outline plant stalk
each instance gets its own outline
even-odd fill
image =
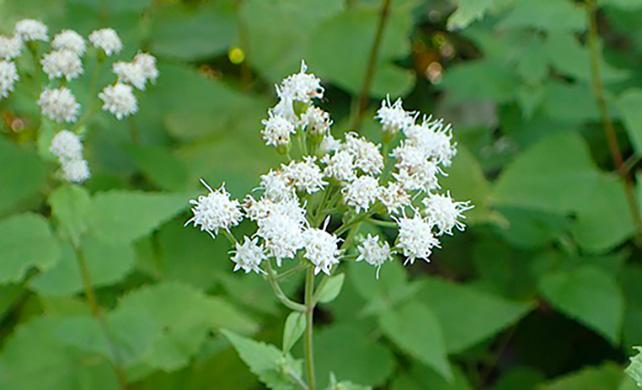
[[[304,345],[305,355],[306,372],[308,385],[309,390],[316,390],[315,381],[314,354],[313,349],[313,314],[315,305],[314,300],[314,268],[310,267],[307,271],[306,275],[304,300],[306,308],[306,324]]]

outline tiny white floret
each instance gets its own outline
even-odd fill
[[[79,56],[82,56],[86,50],[86,46],[84,38],[79,34],[72,30],[63,30],[53,38],[51,45],[54,50],[67,50],[73,52]]]
[[[230,199],[230,194],[225,190],[224,183],[219,189],[214,190],[203,180],[201,182],[210,192],[205,196],[200,196],[195,200],[190,200],[190,203],[195,206],[192,209],[193,217],[187,221],[185,225],[192,223],[196,227],[200,227],[200,231],[207,231],[213,238],[222,229],[228,231],[232,227],[237,226],[242,219],[239,201]]]
[[[67,87],[62,87],[57,89],[45,89],[41,94],[38,101],[38,105],[39,105],[43,114],[55,122],[76,122],[80,109],[80,104],[78,104],[75,97],[71,91]]]
[[[117,119],[120,120],[135,113],[138,109],[137,100],[130,85],[124,84],[119,82],[113,85],[109,85],[100,92],[98,96],[103,102],[102,109],[111,113],[116,116]]]
[[[263,248],[257,243],[258,238],[249,239],[246,235],[242,244],[238,243],[235,243],[235,249],[234,254],[231,258],[231,261],[235,263],[234,271],[241,269],[247,274],[251,272],[264,273],[264,272],[260,267],[262,261],[266,259],[266,256]]]
[[[121,41],[116,31],[110,28],[105,28],[103,29],[95,30],[89,35],[89,39],[95,48],[103,50],[107,56],[111,56],[112,54],[116,54],[121,51],[123,46]]]

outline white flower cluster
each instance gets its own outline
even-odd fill
[[[68,130],[62,130],[56,134],[52,140],[49,150],[58,158],[61,165],[63,174],[65,179],[70,182],[79,183],[86,181],[90,177],[90,173],[87,161],[83,157],[83,145],[80,138],[74,133]]]
[[[194,200],[193,218],[187,221],[215,236],[221,228],[236,245],[232,260],[236,265],[234,269],[260,273],[268,269],[261,264],[272,259],[280,267],[285,259],[299,259],[313,266],[315,273],[323,272],[329,275],[340,261],[354,253],[357,261],[364,261],[376,268],[377,278],[381,266],[395,255],[402,255],[410,265],[417,259],[428,261],[434,249],[440,247],[439,236],[453,233],[453,229],[464,230],[463,213],[471,208],[468,202],[454,202],[449,192],[440,193],[439,179],[450,165],[456,153],[450,125],[427,117],[419,122],[417,113],[405,111],[400,100],[391,103],[389,96],[384,100],[375,117],[381,123],[383,144],[376,144],[355,133],[348,133],[340,140],[330,135],[331,121],[328,113],[313,105],[313,100],[323,98],[324,89],[315,75],[307,73],[307,66],[303,62],[300,71],[286,78],[276,89],[280,102],[268,112],[261,135],[267,145],[276,147],[289,161],[261,176],[258,196],[248,196],[243,203],[232,199],[223,188]],[[353,237],[361,225],[368,222],[395,228],[397,236],[393,247],[380,236],[370,234],[351,247]],[[243,218],[256,224],[256,234],[237,241],[229,229],[239,224]],[[333,220],[343,222],[338,227],[328,224],[334,214]],[[383,149],[391,153],[382,154]]]

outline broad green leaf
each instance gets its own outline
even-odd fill
[[[537,390],[617,390],[618,386],[622,379],[623,375],[621,368],[611,363],[606,364],[598,367],[585,368],[560,378],[552,380],[538,387]]]
[[[187,196],[183,195],[156,193],[148,193],[132,191],[115,190],[96,194],[92,200],[88,217],[90,227],[95,235],[107,241],[116,242],[130,242],[140,238],[150,233],[163,223],[173,217],[179,212],[189,206]]]
[[[642,154],[642,113],[640,109],[642,106],[642,89],[630,88],[617,98],[616,105],[620,112],[627,132],[633,146],[637,154]]]
[[[384,334],[402,350],[422,363],[432,368],[443,377],[450,381],[453,377],[446,354],[446,347],[443,330],[438,318],[433,311],[418,302],[412,301],[400,307],[383,312],[379,317],[379,323]]]
[[[188,169],[183,162],[179,159],[166,148],[155,146],[146,145],[144,146],[133,146],[128,149],[130,153],[144,175],[160,189],[168,191],[184,191],[187,187],[189,176]]]
[[[600,3],[601,6],[611,6],[620,8],[623,10],[638,10],[642,8],[642,3],[636,0],[601,0]]]
[[[69,237],[75,245],[79,245],[81,236],[87,229],[87,215],[90,204],[90,195],[87,190],[82,187],[71,185],[64,185],[55,190],[48,198],[48,202],[52,208],[52,212],[59,224],[65,236]]]
[[[454,103],[460,103],[469,102],[472,100],[491,100],[497,102],[507,102],[513,99],[515,95],[515,86],[518,82],[517,77],[508,69],[506,65],[498,61],[490,59],[484,59],[464,63],[445,69],[443,79],[439,86],[442,89],[448,91],[447,101]]]
[[[585,202],[586,194],[593,192],[599,179],[599,173],[592,160],[588,149],[584,141],[579,135],[572,133],[560,133],[543,138],[533,146],[522,153],[504,169],[495,185],[494,192],[494,200],[496,204],[518,207],[555,213],[566,213],[578,210],[589,204]]]
[[[325,373],[332,372],[339,378],[352,381],[352,382],[370,386],[382,386],[393,372],[394,366],[394,356],[383,344],[375,342],[368,337],[371,330],[353,323],[351,324],[344,323],[334,325],[317,331],[314,338],[315,364],[320,387],[326,384],[327,377]]]
[[[436,316],[439,321],[444,337],[446,350],[450,353],[460,352],[470,347],[493,336],[502,330],[518,321],[534,307],[531,303],[522,303],[512,302],[501,297],[493,295],[470,286],[464,286],[438,279],[426,279],[419,295]]]
[[[283,342],[282,349],[284,353],[288,353],[291,349],[302,336],[306,326],[306,321],[305,314],[300,312],[291,312],[286,319],[284,327],[283,336]]]
[[[332,301],[338,296],[341,291],[344,281],[345,274],[341,273],[342,274],[335,275],[329,278],[323,289],[320,292],[316,300],[321,303],[327,303]]]
[[[629,265],[623,268],[619,276],[621,285],[625,296],[625,310],[622,333],[623,347],[628,348],[638,345],[642,339],[642,289],[639,288],[642,281],[642,268],[638,265]]]
[[[0,263],[0,284],[11,282],[20,282],[32,267],[45,270],[55,265],[60,255],[60,249],[57,241],[53,236],[48,221],[40,215],[26,213],[12,216],[0,221],[0,252],[2,256]]]
[[[496,385],[492,390],[511,390],[519,388],[521,390],[536,390],[541,383],[545,381],[545,376],[540,372],[530,368],[522,367],[519,367],[512,369],[505,374],[498,380]]]
[[[249,339],[227,330],[222,330],[222,332],[236,350],[241,358],[248,366],[251,372],[258,376],[259,380],[272,390],[294,390],[299,388],[293,378],[297,378],[301,381],[302,366],[301,361],[293,359],[289,354],[285,355],[275,346]]]
[[[626,373],[636,382],[639,387],[642,387],[642,348],[637,346],[637,354],[630,358],[630,363],[626,369]]]
[[[549,82],[544,87],[544,95],[542,103],[542,112],[553,120],[565,123],[574,123],[586,121],[594,121],[596,122],[600,120],[599,111],[589,84],[585,83],[577,83],[571,84],[560,82]]]
[[[624,305],[623,294],[614,277],[606,272],[591,266],[586,266],[568,270],[552,272],[541,279],[539,287],[543,295],[552,305],[563,313],[577,320],[601,335],[613,344],[618,344],[624,313]]]
[[[197,353],[211,330],[220,327],[227,327],[243,333],[249,333],[255,330],[255,323],[222,298],[207,296],[199,291],[185,285],[177,283],[163,283],[134,290],[120,300],[118,309],[130,312],[137,312],[145,315],[152,319],[162,331],[162,336],[155,340],[152,349],[145,359],[145,363],[150,367],[171,370],[179,368],[187,364],[190,357]]]
[[[503,18],[498,27],[504,29],[530,27],[540,29],[547,32],[554,31],[572,31],[583,30],[586,25],[586,21],[585,12],[580,5],[570,0],[525,0],[515,2],[515,6],[508,12],[507,16]]]
[[[458,6],[455,12],[449,17],[448,24],[449,29],[463,29],[476,20],[482,19],[485,15],[487,13],[511,3],[512,0],[456,0],[452,1]]]
[[[423,390],[427,389],[434,390],[472,390],[472,388],[463,372],[456,366],[452,365],[451,369],[453,372],[453,379],[450,383],[431,369],[420,364],[415,363],[411,366],[409,371],[402,373],[394,379],[391,386],[391,390]]]
[[[38,190],[44,185],[46,178],[44,165],[34,150],[21,147],[12,144],[3,137],[0,140],[0,171],[0,202],[0,214],[5,212],[21,202],[26,200],[37,194]]]

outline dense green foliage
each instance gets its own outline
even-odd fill
[[[642,151],[642,2],[638,0],[598,0],[596,49],[591,53],[590,0],[392,0],[369,94],[371,99],[361,130],[377,137],[372,115],[386,93],[404,98],[405,108],[438,114],[453,123],[459,150],[445,185],[458,200],[470,199],[476,208],[467,213],[468,232],[447,240],[429,264],[419,262],[404,269],[401,258],[382,267],[380,279],[363,263],[346,262],[325,291],[316,313],[315,352],[319,385],[335,389],[444,390],[488,389],[499,390],[633,390],[642,379],[642,360],[635,358],[626,376],[624,368],[642,340],[642,226],[638,225],[642,203],[642,176],[638,176]],[[159,58],[160,77],[140,101],[140,113],[122,122],[103,112],[86,125],[93,129],[85,147],[93,176],[83,187],[59,183],[48,147],[53,125],[40,117],[29,91],[19,87],[11,99],[0,99],[0,389],[117,390],[123,375],[132,389],[298,389],[292,378],[301,377],[301,318],[282,307],[260,275],[233,274],[228,243],[184,226],[200,178],[226,187],[235,197],[252,191],[263,173],[281,159],[259,139],[260,122],[274,102],[273,84],[298,69],[302,57],[328,88],[322,106],[333,114],[334,133],[349,131],[380,16],[380,0],[0,0],[0,33],[10,33],[16,20],[29,16],[46,22],[52,32],[71,27],[85,35],[99,27],[114,27],[122,36],[127,57],[141,47]],[[596,96],[604,98],[625,165],[614,164]],[[81,277],[87,270],[102,310],[102,322],[92,317]],[[603,88],[594,89],[591,54],[597,55]],[[301,278],[283,284],[289,296],[301,296]],[[88,269],[81,269],[76,256],[83,256]]]

